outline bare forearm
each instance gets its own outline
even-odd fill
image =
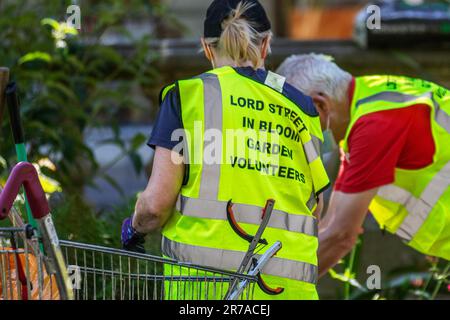
[[[172,208],[155,208],[152,204],[152,198],[146,197],[143,193],[139,198],[136,204],[135,213],[133,221],[133,226],[138,232],[146,234],[156,230],[162,227],[170,216]]]
[[[315,210],[313,213],[313,214],[317,220],[317,224],[320,221],[324,205],[324,199],[323,194],[322,192],[319,196],[317,205]]]
[[[157,147],[156,149],[152,174],[146,189],[139,197],[136,204],[135,213],[133,221],[133,226],[138,232],[146,234],[162,227],[170,217],[173,211],[179,191],[181,187],[184,173],[184,166],[180,155],[167,149]]]
[[[330,236],[326,234],[319,234],[319,241],[320,243],[318,253],[319,273],[319,277],[321,277],[328,272],[328,270],[336,265],[339,261],[342,258],[350,252],[354,245],[357,239],[357,235],[352,236],[348,236],[339,238],[338,236]]]
[[[327,214],[319,224],[319,248],[318,252],[319,276],[322,276],[353,248],[359,235],[363,232],[362,226],[370,202],[377,192],[377,188],[359,193],[350,194],[339,192],[333,192]]]

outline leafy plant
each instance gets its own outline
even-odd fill
[[[134,212],[134,207],[138,196],[128,198],[123,205],[116,206],[112,211],[100,217],[91,207],[85,204],[79,196],[75,195],[73,196],[61,195],[54,197],[51,203],[52,211],[58,236],[62,239],[78,242],[94,244],[117,248],[121,248],[120,236],[122,221]],[[160,255],[161,237],[161,233],[155,232],[147,236],[145,246],[148,253],[156,255]]]
[[[120,139],[119,123],[124,115],[142,110],[142,106],[137,105],[130,94],[132,86],[140,86],[146,93],[159,77],[152,65],[158,56],[149,50],[149,36],[138,39],[123,27],[125,21],[138,14],[149,19],[159,10],[156,5],[144,0],[127,1],[109,0],[98,2],[84,1],[82,13],[91,29],[81,33],[64,23],[64,14],[71,1],[49,0],[22,0],[1,2],[0,35],[2,42],[0,49],[0,61],[3,66],[10,67],[12,78],[18,83],[28,152],[30,161],[35,162],[47,157],[57,166],[54,171],[43,168],[42,173],[59,182],[66,193],[79,194],[85,185],[92,184],[94,177],[104,178],[115,186],[114,179],[108,176],[105,170],[101,170],[93,155],[93,151],[84,140],[87,129],[99,127],[112,129],[114,137],[103,143],[114,144],[120,147],[124,157],[130,157],[136,171],[140,171],[143,166],[136,152],[145,139],[140,135],[135,137],[130,145]],[[6,116],[1,124],[0,152],[9,166],[16,162],[8,121]],[[103,44],[102,37],[112,30],[123,37],[136,48],[126,56],[113,47]]]
[[[339,281],[343,283],[343,298],[346,300],[350,299],[352,291],[352,287],[364,292],[368,291],[356,280],[357,266],[358,262],[361,248],[362,244],[362,239],[363,238],[359,237],[356,242],[354,247],[350,253],[343,259],[338,263],[344,266],[343,273],[339,273],[333,269],[329,269],[329,274],[331,278]]]
[[[392,271],[381,285],[381,289],[377,290],[370,290],[361,284],[356,280],[355,273],[350,272],[350,269],[346,268],[343,274],[338,273],[332,269],[329,271],[332,278],[342,282],[346,286],[351,286],[353,289],[350,295],[345,299],[354,299],[384,300],[388,299],[401,300],[407,299],[424,300],[432,300],[440,298],[439,294],[446,295],[450,294],[449,286],[450,282],[450,263],[447,261],[439,261],[439,259],[426,257],[430,263],[430,267],[428,271],[423,271],[419,270],[415,267]]]

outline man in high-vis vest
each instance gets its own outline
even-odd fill
[[[289,57],[277,70],[294,86],[312,97],[321,116],[321,120],[327,129],[324,133],[329,152],[338,147],[335,141],[341,141],[342,164],[326,215],[319,225],[319,264],[320,274],[324,273],[350,251],[362,229],[362,224],[369,209],[382,229],[397,235],[413,248],[424,254],[450,260],[450,92],[445,88],[428,81],[401,76],[381,75],[354,77],[341,69],[327,56],[310,54]]]
[[[320,157],[320,145],[323,138],[318,114],[311,100],[286,82],[284,78],[263,68],[270,44],[270,23],[259,1],[215,0],[209,8],[205,22],[205,34],[202,42],[206,57],[212,62],[214,69],[194,78],[178,81],[162,90],[161,107],[148,145],[156,149],[152,173],[148,186],[138,199],[134,216],[124,221],[122,232],[122,241],[125,248],[142,252],[144,235],[162,226],[162,251],[164,256],[180,261],[225,270],[237,270],[249,246],[249,242],[236,232],[227,218],[227,205],[232,200],[237,226],[249,235],[255,234],[261,222],[262,210],[268,199],[275,199],[275,205],[263,237],[269,244],[257,253],[262,255],[268,247],[279,240],[283,246],[262,270],[262,278],[269,289],[284,289],[266,292],[256,287],[254,293],[243,298],[268,299],[317,299],[316,284],[318,275],[317,256],[318,243],[316,214],[320,211],[320,194],[330,184]],[[227,283],[215,287],[211,284],[185,281],[181,285],[166,283],[165,294],[167,299],[223,299],[226,292]],[[166,265],[165,275],[214,276],[214,273],[189,272],[188,268],[176,268]]]

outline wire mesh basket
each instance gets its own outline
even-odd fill
[[[46,261],[44,256],[40,253],[38,239],[31,229],[25,227],[0,228],[0,300],[60,300],[59,292],[55,278],[49,270],[49,265]]]
[[[246,285],[239,297],[241,299],[252,299],[257,277],[223,270],[179,262],[167,258],[145,254],[134,253],[122,250],[67,241],[61,241],[60,243],[74,291],[74,298],[78,300],[94,300],[98,299],[105,300],[219,300],[224,299],[231,281],[245,281]]]

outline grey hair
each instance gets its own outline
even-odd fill
[[[307,95],[311,95],[314,93],[323,93],[335,101],[343,101],[347,95],[348,85],[352,78],[352,75],[338,67],[333,61],[332,57],[321,54],[313,54],[293,55],[286,59],[278,68],[277,73],[286,77],[286,81]]]

